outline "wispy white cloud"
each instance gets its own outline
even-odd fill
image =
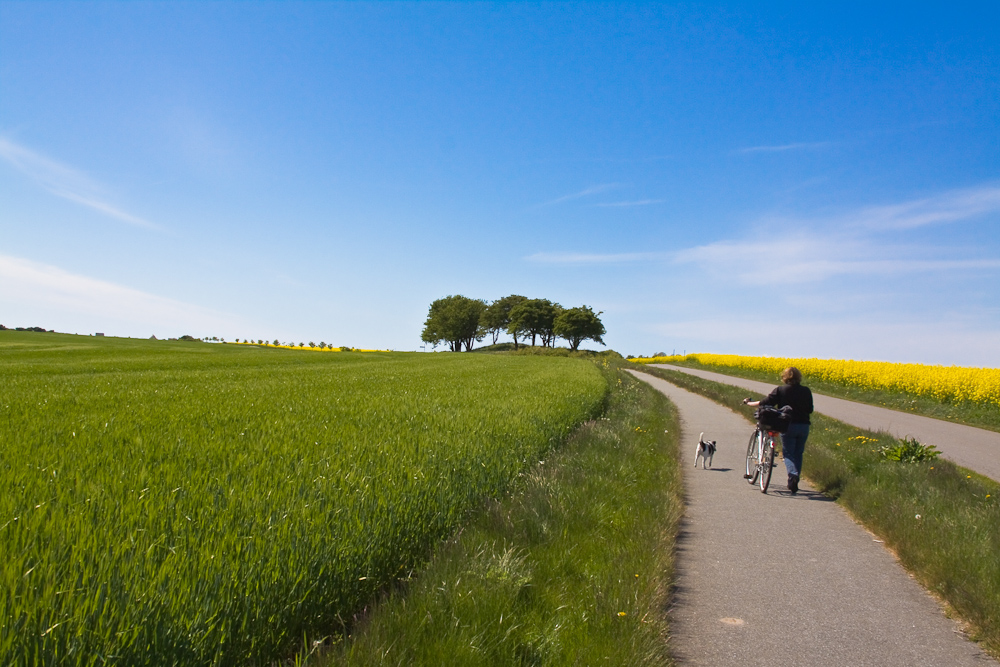
[[[953,190],[936,196],[890,205],[870,207],[863,209],[854,216],[850,216],[845,220],[860,226],[878,230],[902,230],[936,224],[955,222],[981,215],[1000,211],[1000,185],[988,185],[976,188]]]
[[[807,142],[793,143],[778,145],[764,145],[742,148],[734,152],[741,154],[762,153],[783,152],[793,150],[809,150],[820,149],[832,145],[832,142],[825,141],[823,142]]]
[[[525,257],[525,260],[534,263],[563,265],[576,264],[607,264],[652,261],[663,259],[668,256],[664,253],[623,253],[611,254],[589,253],[557,252],[541,252]]]
[[[649,276],[672,289],[670,320],[658,315],[656,324],[646,325],[659,341],[657,347],[757,355],[812,356],[976,365],[1000,365],[1000,307],[988,286],[1000,282],[1000,253],[993,242],[976,246],[941,235],[913,234],[909,230],[934,224],[992,224],[992,218],[973,220],[1000,210],[1000,187],[985,185],[887,206],[859,208],[835,217],[770,219],[744,226],[746,233],[674,252]]]
[[[1000,210],[1000,186],[990,186],[952,191],[936,196],[893,205],[863,208],[831,219],[792,219],[769,221],[764,229],[749,237],[722,240],[673,252],[609,253],[563,252],[541,252],[525,257],[527,261],[549,264],[603,264],[655,261],[697,266],[707,276],[715,275],[740,284],[784,284],[793,275],[797,284],[820,282],[843,276],[900,276],[919,273],[994,272],[1000,269],[1000,258],[943,256],[947,248],[909,245],[880,238],[883,231],[899,231],[931,224],[955,222]],[[624,202],[618,204],[597,204],[607,206],[631,204]]]
[[[947,259],[905,256],[908,249],[866,244],[863,240],[810,233],[800,233],[793,237],[722,241],[673,252],[609,253],[541,252],[526,256],[525,260],[533,263],[559,265],[655,262],[697,266],[701,276],[713,276],[740,285],[786,285],[792,275],[796,284],[817,283],[844,276],[874,276],[891,277],[919,273],[946,272],[979,272],[1000,270],[1000,259],[985,258],[963,259]]]
[[[112,283],[72,273],[57,267],[6,255],[0,255],[0,303],[28,306],[36,313],[61,316],[67,311],[84,314],[97,321],[113,320],[130,324],[166,328],[170,330],[187,329],[206,332],[232,329],[235,319],[230,315]]]
[[[666,200],[658,199],[646,199],[642,200],[599,203],[595,204],[595,206],[604,207],[628,207],[643,206],[661,203]]]
[[[103,192],[104,188],[81,171],[40,154],[12,141],[0,135],[0,157],[54,195],[99,212],[110,217],[132,225],[149,229],[161,229],[158,225],[138,216],[131,214],[108,202]]]
[[[763,356],[816,357],[840,359],[856,359],[998,367],[1000,363],[1000,347],[996,344],[998,333],[996,329],[973,321],[963,321],[953,317],[938,321],[921,318],[889,321],[867,313],[858,313],[854,317],[814,318],[762,317],[756,313],[737,313],[653,324],[647,328],[662,338],[662,348],[691,352],[711,352]]]
[[[985,257],[980,253],[970,256],[967,249],[948,248],[947,244],[905,243],[903,232],[910,229],[937,224],[953,223],[1000,211],[1000,186],[986,185],[977,188],[954,190],[937,195],[896,204],[862,208],[831,218],[807,218],[771,220],[749,237],[723,240],[679,251],[672,256],[676,263],[697,265],[709,275],[716,274],[742,283],[763,284],[788,283],[788,276],[795,276],[795,283],[816,283],[843,276],[901,276],[918,273],[995,272],[1000,266],[1000,258]]]
[[[547,206],[565,202],[597,194],[611,190],[620,186],[618,183],[606,183],[588,187],[578,192],[562,196],[552,200],[544,202],[538,206]]]
[[[72,192],[60,190],[49,190],[55,195],[93,209],[114,218],[137,226],[156,230],[161,229],[156,225],[146,220],[138,217],[116,208],[105,202],[91,198]]]
[[[800,233],[793,237],[777,237],[740,241],[723,241],[683,250],[673,255],[677,263],[698,265],[706,274],[722,275],[736,282],[749,285],[787,285],[792,275],[796,284],[820,282],[843,276],[898,276],[915,273],[1000,270],[1000,259],[947,259],[905,256],[909,249],[867,243],[862,239],[811,233]]]

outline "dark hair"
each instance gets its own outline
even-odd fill
[[[781,376],[780,376],[784,384],[800,384],[802,379],[802,375],[798,368],[793,367],[789,367],[782,371]]]

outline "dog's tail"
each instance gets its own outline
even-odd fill
[[[704,442],[703,435],[704,437],[704,432],[701,432],[699,438],[699,442],[702,443]]]

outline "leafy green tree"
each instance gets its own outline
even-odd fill
[[[510,324],[510,312],[517,305],[527,300],[525,296],[511,295],[495,301],[485,309],[480,319],[480,328],[487,334],[491,335],[493,344],[497,343],[501,333],[506,332]],[[515,336],[515,350],[518,344]]]
[[[548,347],[554,347],[557,336],[554,331],[554,324],[556,319],[564,310],[560,304],[556,303],[553,304],[554,310],[551,320],[546,319],[545,325],[540,333],[543,346]]]
[[[553,332],[554,320],[561,310],[561,306],[546,299],[527,299],[512,308],[510,314],[510,323],[508,327],[508,332],[515,337],[515,348],[517,335],[531,335],[533,347],[536,343],[536,337],[541,336],[543,345],[547,346],[553,342],[554,336]]]
[[[553,329],[554,334],[567,340],[570,344],[570,349],[576,351],[582,341],[589,339],[604,345],[602,338],[606,330],[599,317],[601,312],[596,313],[588,306],[579,307],[562,310],[555,319]]]
[[[480,319],[486,308],[485,302],[458,295],[453,295],[436,300],[430,306],[429,311],[421,337],[422,341],[436,345],[445,341],[453,352],[460,352],[464,344],[466,351],[471,351],[474,342],[482,339],[484,334],[480,329]]]

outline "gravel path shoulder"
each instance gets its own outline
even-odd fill
[[[680,412],[682,449],[691,457],[684,464],[687,508],[678,541],[676,596],[671,612],[673,648],[679,664],[702,666],[793,666],[910,667],[914,665],[981,666],[998,664],[960,634],[958,624],[946,618],[937,602],[901,568],[889,552],[830,499],[812,490],[805,480],[798,496],[787,494],[782,466],[776,469],[772,487],[766,495],[742,479],[746,446],[753,424],[723,406],[647,374],[634,373],[673,400]],[[712,469],[693,468],[695,446],[701,431],[719,443]]]
[[[898,438],[912,437],[924,444],[933,445],[947,458],[956,464],[1000,482],[1000,433],[978,428],[813,393],[816,411],[845,423],[870,430],[886,432]],[[698,377],[747,389],[760,395],[767,395],[775,385],[702,370],[663,364],[653,364],[652,366],[683,372]],[[808,385],[808,377],[804,383]]]

